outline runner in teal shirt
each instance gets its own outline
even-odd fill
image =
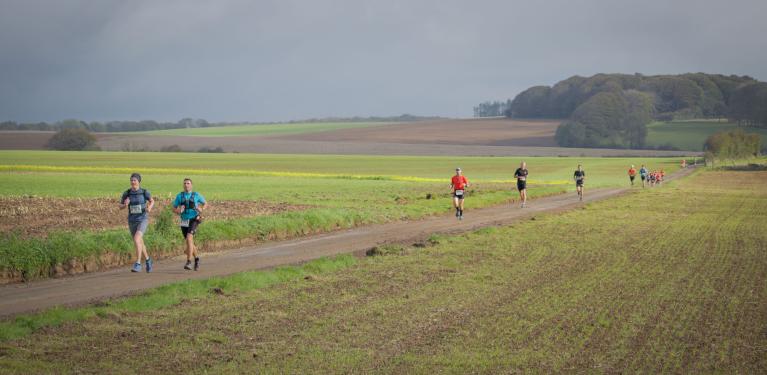
[[[207,208],[207,203],[204,197],[200,194],[192,190],[192,180],[187,177],[184,181],[184,191],[179,193],[173,203],[174,211],[180,215],[181,222],[180,225],[182,234],[186,242],[186,249],[187,261],[184,268],[188,270],[192,270],[192,257],[194,257],[194,271],[199,270],[200,259],[198,255],[196,247],[194,244],[194,236],[198,226],[202,220],[202,211]]]

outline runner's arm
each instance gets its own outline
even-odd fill
[[[154,205],[155,201],[153,197],[150,197],[149,202],[149,204],[147,206],[147,212],[149,213],[151,212]]]

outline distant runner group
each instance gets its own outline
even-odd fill
[[[148,214],[152,211],[155,201],[148,189],[141,188],[141,174],[133,173],[130,177],[130,188],[123,193],[120,200],[120,209],[128,208],[128,225],[135,247],[135,262],[131,268],[131,272],[141,272],[143,258],[146,272],[152,272],[153,262],[148,253],[142,237],[148,228],[149,218]],[[180,218],[180,230],[185,243],[186,262],[183,269],[197,271],[200,267],[200,258],[194,243],[194,236],[203,220],[202,212],[208,208],[207,201],[200,193],[193,191],[192,179],[186,178],[183,181],[183,191],[179,192],[172,203],[173,210]],[[451,180],[452,198],[455,215],[459,220],[463,220],[465,196],[470,185],[461,168],[457,167]],[[631,187],[638,173],[643,187],[661,185],[665,177],[664,169],[650,172],[644,165],[637,171],[632,164],[628,172]],[[528,171],[526,163],[522,161],[513,176],[516,181],[516,186],[519,193],[520,207],[525,209],[527,201],[527,185]],[[573,176],[579,201],[583,201],[583,192],[586,175],[583,166],[579,164],[574,172]],[[681,166],[686,168],[686,161],[683,159]]]

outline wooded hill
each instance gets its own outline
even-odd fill
[[[566,118],[556,131],[557,142],[562,146],[583,147],[644,148],[647,131],[645,126],[653,120],[663,121],[700,118],[728,118],[745,126],[767,126],[767,84],[746,76],[694,73],[690,74],[647,76],[640,74],[599,74],[589,77],[574,76],[551,86],[534,86],[516,95],[505,115],[514,118]]]

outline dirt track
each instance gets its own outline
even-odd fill
[[[157,262],[153,274],[129,272],[127,268],[66,278],[4,286],[0,287],[0,317],[38,310],[60,305],[81,305],[102,299],[129,294],[168,283],[192,279],[198,279],[301,262],[342,253],[357,253],[385,243],[413,243],[422,241],[434,233],[459,233],[493,225],[508,224],[545,212],[557,212],[581,206],[574,193],[532,200],[524,210],[515,205],[507,205],[483,209],[473,210],[469,199],[465,219],[459,222],[452,215],[429,218],[412,222],[400,222],[371,226],[290,241],[271,243],[213,254],[204,254],[200,272],[190,272],[182,269],[183,261],[181,257]],[[629,192],[628,187],[586,191],[585,203],[612,197]],[[670,175],[669,180],[681,177],[691,173],[693,168]]]

